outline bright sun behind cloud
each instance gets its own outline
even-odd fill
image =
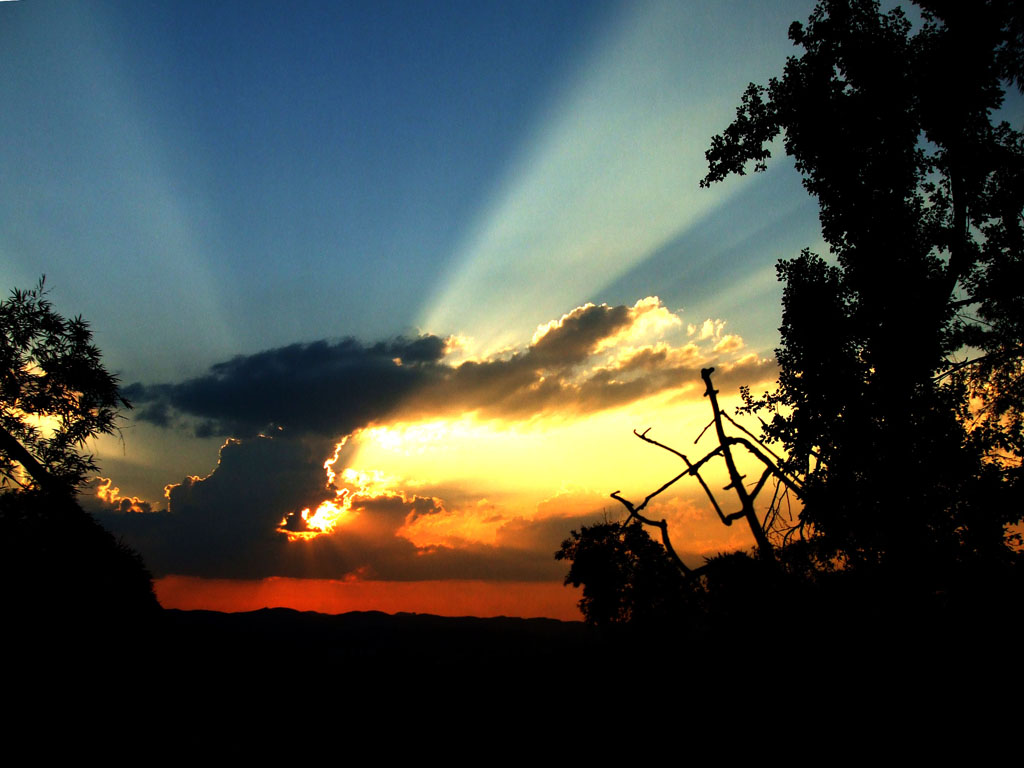
[[[551,349],[570,360],[582,346],[587,350],[569,370],[560,370],[565,398],[524,416],[468,398],[465,407],[439,419],[435,409],[423,413],[423,401],[413,396],[397,418],[355,430],[341,439],[324,463],[325,497],[321,504],[287,514],[278,530],[294,541],[344,534],[343,527],[367,514],[367,503],[386,499],[406,506],[405,518],[394,533],[425,552],[437,547],[496,546],[522,520],[534,524],[571,515],[618,516],[622,508],[608,495],[617,489],[638,500],[681,470],[678,457],[637,440],[632,431],[653,428],[660,439],[700,457],[708,448],[692,446],[691,438],[700,434],[710,419],[696,368],[716,356],[725,376],[738,365],[749,373],[768,370],[719,319],[688,323],[653,296],[639,301],[616,320],[610,309],[587,304],[539,327],[530,340],[529,353],[548,365],[541,351]],[[652,360],[679,375],[652,393],[616,406],[589,408],[570,402],[596,380],[608,386],[629,386],[628,372],[640,360]],[[659,501],[663,514],[693,523],[697,486],[682,485]],[[511,352],[492,360],[466,359],[454,364],[451,396],[459,398],[458,371],[461,366],[512,365],[528,353]],[[535,374],[528,391],[545,387],[545,376]],[[707,476],[724,486],[724,473],[710,470]],[[464,347],[448,346],[452,355],[459,358]],[[501,390],[488,384],[491,394]]]

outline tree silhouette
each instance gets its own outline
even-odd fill
[[[68,493],[83,482],[87,473],[97,468],[92,456],[80,452],[88,438],[114,432],[118,407],[131,407],[119,394],[117,377],[105,370],[87,323],[80,317],[66,319],[54,311],[47,297],[43,278],[33,290],[13,290],[9,298],[0,303],[0,487],[37,487],[53,493]]]
[[[92,630],[100,636],[111,627],[158,610],[150,576],[138,555],[119,542],[78,506],[73,495],[88,473],[96,468],[93,457],[80,451],[88,438],[114,431],[118,406],[131,407],[119,394],[117,378],[105,370],[87,324],[79,317],[67,320],[52,309],[42,279],[34,290],[14,290],[0,308],[0,556],[0,606],[20,616],[19,631],[38,634],[33,643],[48,635],[49,624],[71,620],[101,622]]]
[[[1006,124],[992,125],[992,113],[1002,105],[1005,82],[1021,82],[1021,17],[1013,3],[996,0],[971,4],[920,2],[924,22],[917,33],[899,8],[883,14],[874,0],[820,1],[806,25],[792,24],[789,37],[805,52],[788,60],[783,77],[748,87],[733,123],[711,142],[705,186],[729,175],[765,170],[770,142],[781,135],[809,192],[818,198],[823,236],[831,251],[830,262],[809,252],[778,266],[784,289],[778,389],[748,401],[749,410],[771,413],[763,435],[785,448],[787,471],[805,476],[803,519],[829,549],[849,567],[890,567],[934,587],[962,564],[1009,557],[1006,527],[1021,520],[1020,494],[1022,329],[1022,204],[1024,200],[1024,136]]]

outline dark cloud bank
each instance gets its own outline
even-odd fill
[[[213,366],[207,375],[176,384],[130,385],[124,394],[141,408],[136,418],[166,427],[183,422],[189,416],[197,434],[247,437],[281,428],[293,433],[340,436],[389,413],[408,393],[436,378],[445,349],[445,340],[435,336],[422,336],[415,339],[400,338],[367,346],[353,339],[296,344],[233,359]]]
[[[632,325],[648,308],[588,304],[569,313],[525,350],[485,360],[454,365],[446,361],[447,340],[430,334],[367,345],[353,339],[298,344],[239,357],[213,366],[206,375],[177,384],[131,385],[124,394],[139,407],[137,418],[163,426],[189,425],[201,436],[249,437],[277,432],[337,437],[365,425],[400,416],[408,419],[474,411],[485,418],[527,418],[565,413],[576,415],[617,406],[668,389],[699,383],[699,370],[711,359],[694,345],[681,349],[645,347],[631,356],[595,370],[589,367],[601,344]],[[721,374],[748,384],[762,381],[772,364],[752,359],[724,368]]]

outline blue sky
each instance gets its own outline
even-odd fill
[[[30,285],[45,271],[59,307],[89,318],[110,364],[128,380],[157,381],[192,375],[233,354],[326,337],[378,338],[415,329],[508,343],[584,301],[632,302],[651,293],[696,314],[723,316],[752,340],[770,349],[778,314],[771,264],[816,236],[815,209],[790,173],[698,190],[707,139],[728,122],[744,84],[776,73],[790,50],[785,29],[810,9],[809,2],[516,3],[25,2],[0,7],[0,137],[0,278],[7,286]]]
[[[672,2],[118,2],[21,0],[0,6],[0,286],[29,288],[45,272],[55,308],[90,320],[107,366],[121,376],[137,405],[118,440],[95,446],[104,472],[150,515],[105,519],[138,548],[159,576],[402,579],[473,578],[561,580],[550,554],[569,529],[608,512],[609,483],[637,496],[660,483],[673,468],[632,442],[631,428],[668,422],[697,433],[704,418],[697,370],[714,363],[730,388],[770,381],[780,313],[775,262],[821,244],[816,209],[786,157],[776,157],[768,172],[698,189],[709,139],[729,123],[747,82],[767,82],[793,51],[785,32],[814,7],[811,1],[676,0]],[[666,500],[665,514],[693,534],[682,549],[693,555],[744,542],[722,539],[689,499]],[[299,520],[300,508],[337,503],[340,531],[324,537]],[[323,461],[353,472],[325,487]]]

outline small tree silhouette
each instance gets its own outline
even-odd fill
[[[671,558],[663,547],[651,539],[639,522],[604,522],[574,530],[555,555],[556,559],[572,563],[564,584],[584,588],[579,606],[588,623],[602,627],[629,623],[645,626],[659,626],[680,621],[688,604],[688,584],[676,561]]]

